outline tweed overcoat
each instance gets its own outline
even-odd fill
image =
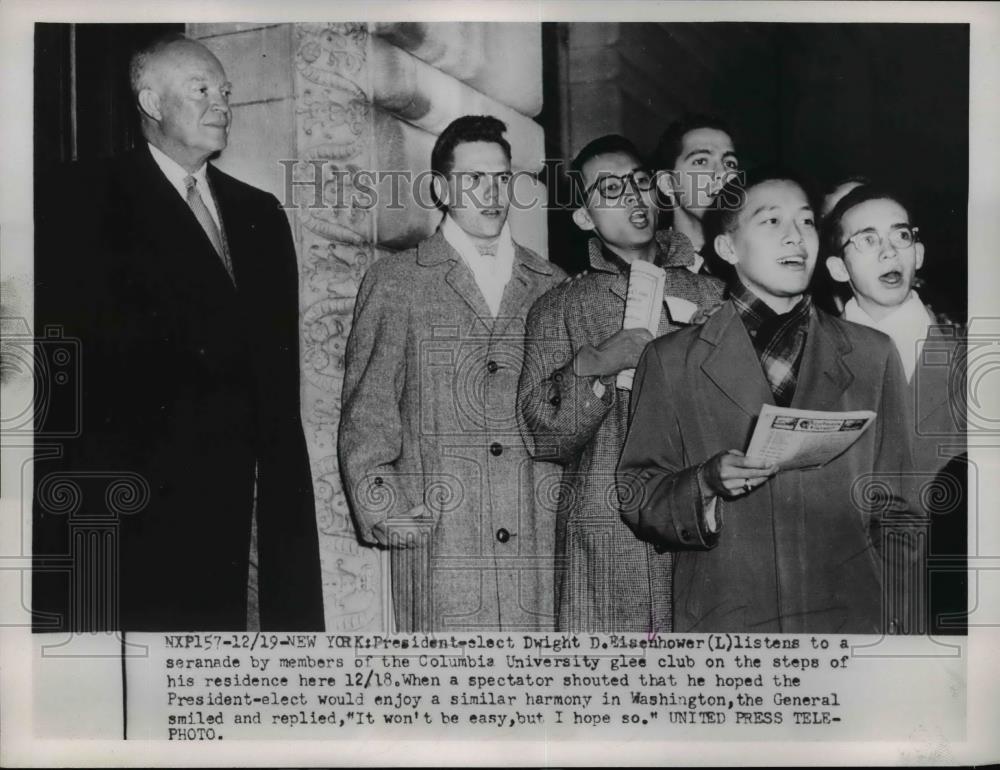
[[[421,512],[432,523],[410,540],[411,547],[390,547],[393,600],[397,630],[550,630],[553,625],[552,594],[553,512],[538,509],[535,492],[536,469],[523,446],[514,412],[524,344],[524,319],[533,301],[565,276],[561,269],[516,243],[513,271],[494,320],[469,268],[439,231],[413,249],[380,259],[368,269],[360,287],[347,349],[338,449],[345,486],[361,540],[374,543],[372,528],[380,522],[407,521],[407,513]]]
[[[594,377],[578,377],[573,370],[573,357],[582,346],[599,344],[622,328],[628,282],[628,271],[606,259],[596,238],[590,244],[590,272],[561,285],[542,297],[529,312],[527,350],[518,393],[519,412],[526,443],[536,458],[555,461],[564,467],[557,520],[557,589],[558,629],[576,631],[645,632],[670,630],[671,553],[656,553],[652,546],[638,540],[620,518],[615,486],[615,470],[626,432],[630,393],[610,386],[600,399],[594,394]],[[680,265],[690,264],[694,255],[689,241],[680,234],[663,242],[656,261],[667,269],[665,294],[690,301],[703,311],[721,302],[722,285],[717,279],[696,275]],[[662,335],[682,327],[670,318],[664,305],[657,331]]]
[[[745,448],[761,406],[774,400],[750,338],[730,300],[703,325],[657,340],[647,346],[636,372],[630,429],[619,466],[619,482],[630,492],[623,516],[641,538],[675,551],[674,631],[683,632],[875,633],[909,631],[919,619],[912,612],[910,591],[919,583],[923,567],[920,542],[926,534],[924,517],[910,497],[904,475],[912,466],[910,439],[905,426],[905,380],[898,354],[885,334],[812,310],[791,408],[837,411],[872,410],[877,415],[873,425],[845,452],[819,469],[782,471],[748,494],[716,502],[721,528],[713,534],[702,526],[697,466],[721,451]]]

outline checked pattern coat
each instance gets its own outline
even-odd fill
[[[594,392],[594,377],[579,377],[573,372],[572,359],[581,346],[599,344],[622,328],[628,282],[628,270],[608,259],[596,238],[590,243],[590,271],[553,288],[536,302],[528,315],[525,358],[518,389],[518,413],[526,445],[534,458],[562,465],[562,475],[537,494],[558,499],[556,522],[556,581],[557,627],[560,631],[662,632],[671,630],[672,557],[637,539],[620,518],[614,471],[626,436],[630,392],[608,386],[600,399]],[[656,263],[667,270],[665,295],[685,299],[705,311],[720,303],[724,287],[717,279],[694,274],[683,266],[693,262],[693,249],[685,236],[672,233],[661,240]],[[657,333],[666,334],[687,325],[672,320],[665,303]]]

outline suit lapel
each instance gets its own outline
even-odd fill
[[[530,304],[538,295],[537,288],[542,275],[552,276],[553,272],[550,265],[546,262],[539,264],[541,260],[515,242],[514,246],[515,256],[511,277],[504,291],[494,332],[496,334],[503,334],[513,322],[520,321],[522,332],[526,311],[525,306]]]
[[[757,417],[763,403],[773,403],[773,396],[749,337],[731,302],[727,302],[702,327],[701,338],[715,347],[701,365],[703,371],[722,393],[751,417]]]
[[[449,285],[467,304],[476,316],[477,326],[481,324],[491,334],[495,323],[492,314],[486,303],[471,271],[464,261],[459,257],[454,263],[446,275],[446,281]]]
[[[828,409],[835,405],[854,378],[844,359],[851,348],[846,338],[827,321],[819,311],[813,310],[791,407],[818,410]]]
[[[504,290],[495,328],[494,333],[501,334],[509,327],[512,322],[519,318],[523,320],[525,314],[520,312],[522,307],[534,296],[533,290],[535,286],[530,269],[523,265],[519,260],[515,260],[510,280]]]
[[[629,276],[628,273],[619,273],[615,278],[609,287],[609,291],[623,302],[625,302],[627,298],[627,293]]]
[[[452,263],[445,276],[445,281],[450,287],[472,310],[476,318],[473,333],[480,333],[480,323],[487,333],[492,333],[494,323],[492,315],[469,267],[438,230],[434,235],[417,245],[417,262],[423,266],[430,267],[448,262]]]
[[[959,344],[953,338],[935,339],[933,326],[918,356],[915,372],[909,385],[910,398],[919,419],[918,428],[940,409],[948,404],[951,393],[952,366],[942,364],[942,362],[950,362],[960,353]]]
[[[192,211],[156,165],[147,148],[135,151],[135,168],[126,172],[125,185],[136,215],[137,235],[149,244],[151,252],[141,251],[144,259],[158,259],[162,263],[156,266],[144,265],[145,270],[155,268],[177,273],[183,276],[182,285],[207,288],[213,292],[225,290],[232,292],[234,287],[215,249]],[[221,218],[225,221],[223,209],[217,200]]]

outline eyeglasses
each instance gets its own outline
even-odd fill
[[[597,180],[584,191],[584,199],[589,198],[591,192],[596,188],[605,200],[617,200],[623,195],[630,184],[638,191],[643,192],[651,190],[655,183],[655,179],[647,170],[638,169],[621,176],[605,176]]]
[[[841,253],[849,244],[853,246],[861,256],[871,256],[876,255],[881,251],[884,242],[882,237],[876,232],[872,230],[867,230],[855,234],[846,240],[840,248]],[[918,241],[919,228],[909,226],[902,226],[889,231],[887,238],[889,244],[895,248],[900,250],[911,247]]]

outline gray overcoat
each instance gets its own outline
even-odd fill
[[[521,441],[515,415],[516,388],[523,356],[525,316],[535,299],[565,277],[561,269],[516,243],[513,271],[494,320],[467,265],[439,232],[410,250],[380,259],[369,268],[360,287],[347,349],[338,450],[347,494],[362,541],[375,542],[371,529],[380,522],[410,521],[417,512],[424,524],[408,536],[411,547],[390,547],[393,600],[398,631],[467,630],[550,630],[553,625],[552,591],[553,506],[547,513],[536,506],[535,477],[546,469],[533,464]]]
[[[701,327],[690,328],[647,345],[636,371],[630,428],[619,466],[621,489],[628,491],[623,516],[637,534],[658,547],[675,551],[674,630],[678,632],[834,633],[908,633],[921,629],[923,609],[917,595],[923,570],[922,542],[926,536],[926,517],[913,502],[905,476],[913,464],[906,426],[905,380],[898,354],[885,334],[812,310],[791,408],[830,411],[873,410],[875,421],[846,451],[820,468],[782,471],[749,493],[716,503],[720,526],[714,534],[703,527],[698,466],[721,451],[745,448],[763,403],[773,404],[773,396],[748,333],[730,299]]]
[[[525,362],[518,390],[518,405],[525,441],[535,457],[564,465],[557,522],[557,554],[561,568],[557,574],[557,628],[562,631],[647,632],[670,631],[672,557],[637,539],[621,519],[615,485],[615,470],[626,435],[630,392],[610,386],[599,399],[593,389],[594,377],[576,377],[571,360],[582,346],[599,344],[622,328],[629,273],[603,256],[599,240],[590,243],[590,271],[545,294],[529,312]],[[694,252],[686,237],[672,232],[670,237],[661,239],[656,263],[667,268],[665,295],[686,299],[704,310],[720,304],[723,287],[717,279],[694,274],[681,265],[692,263]],[[662,311],[658,331],[661,335],[683,327]]]

